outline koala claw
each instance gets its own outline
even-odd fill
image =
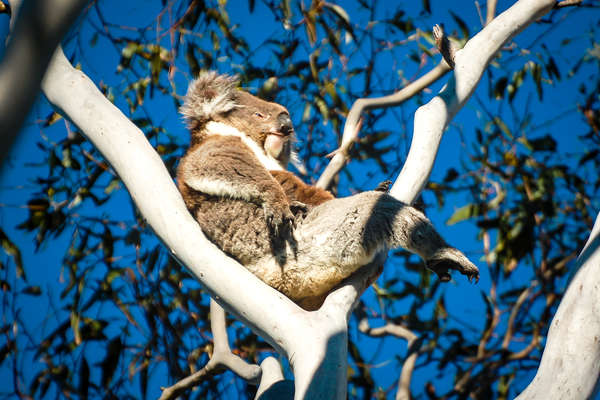
[[[475,281],[476,284],[479,280],[479,270],[465,255],[455,248],[450,247],[446,247],[437,251],[435,257],[426,261],[427,268],[436,273],[442,282],[448,282],[451,278],[448,270],[455,270],[466,276],[470,282]]]
[[[309,209],[308,205],[299,201],[290,201],[290,209],[292,213],[296,216],[305,216]]]
[[[374,190],[375,191],[383,192],[384,193],[388,193],[390,188],[390,186],[394,183],[390,180],[385,180],[379,184]]]
[[[269,206],[265,203],[263,206],[265,216],[265,220],[270,231],[272,231],[276,236],[287,231],[291,230],[294,224],[294,216],[288,206],[282,207],[281,208]]]

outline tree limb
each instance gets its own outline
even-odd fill
[[[262,377],[255,398],[257,400],[290,400],[294,398],[294,383],[288,380],[285,380],[279,363],[274,357],[268,357],[261,363]]]
[[[210,305],[211,328],[214,346],[213,353],[208,362],[202,369],[167,388],[164,388],[159,400],[168,400],[173,399],[185,391],[196,386],[208,377],[215,375],[227,368],[240,377],[253,384],[259,384],[261,373],[261,368],[257,365],[249,364],[238,356],[232,353],[229,345],[226,327],[226,317],[225,312],[221,306],[211,298]]]
[[[554,4],[554,0],[520,0],[489,23],[476,35],[467,42],[463,49],[457,51],[455,57],[456,65],[448,83],[436,97],[418,109],[415,113],[413,137],[408,156],[398,177],[389,193],[409,205],[418,197],[430,176],[444,130],[453,117],[464,105],[475,89],[485,69],[491,60],[503,45],[528,25],[550,10]]]
[[[12,33],[3,59],[0,65],[0,166],[7,154],[40,90],[40,84],[55,48],[69,27],[86,3],[86,0],[27,0],[22,4],[22,0],[10,0],[11,12],[11,29]]]
[[[329,187],[333,179],[345,165],[349,158],[349,150],[351,146],[357,139],[361,125],[361,116],[363,112],[372,109],[394,106],[398,105],[409,99],[417,94],[422,90],[438,80],[450,69],[446,62],[442,61],[438,65],[421,77],[406,86],[397,92],[390,95],[377,98],[361,98],[356,100],[353,104],[347,116],[343,132],[342,141],[338,149],[333,152],[333,157],[315,185],[322,188]]]
[[[582,2],[582,0],[564,0],[557,3],[556,2],[555,8],[559,8],[573,6],[577,6],[581,4]]]
[[[402,368],[395,399],[398,400],[407,400],[411,399],[410,388],[411,379],[419,352],[415,345],[418,338],[412,331],[402,326],[388,322],[383,326],[376,328],[371,328],[366,315],[363,315],[358,326],[359,331],[367,335],[374,337],[380,337],[388,335],[392,335],[407,340],[407,356]]]
[[[488,24],[494,19],[496,11],[497,4],[497,0],[488,0],[487,3],[486,24],[487,25]]]
[[[537,373],[531,383],[517,398],[521,400],[545,398],[556,398],[585,399],[595,398],[599,391],[600,363],[600,285],[598,281],[600,262],[600,215],[599,213],[587,242],[578,259],[577,265],[578,271],[568,287],[549,328],[545,347]]]

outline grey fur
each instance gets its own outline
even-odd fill
[[[217,115],[224,114],[236,107],[235,95],[239,82],[237,76],[221,75],[214,71],[207,71],[201,73],[198,78],[190,83],[183,105],[180,108],[180,113],[183,115],[189,129],[193,130],[211,120]]]
[[[336,200],[329,192],[305,184],[291,173],[282,169],[289,159],[293,130],[286,110],[281,105],[264,101],[243,91],[232,88],[233,78],[209,74],[204,75],[191,85],[182,112],[195,123],[189,124],[192,136],[191,145],[178,167],[177,180],[186,204],[210,240],[261,279],[307,309],[318,308],[328,292],[360,267],[369,263],[381,252],[393,248],[402,247],[421,256],[428,267],[437,273],[441,280],[450,280],[448,269],[455,269],[471,278],[478,278],[478,270],[461,252],[447,244],[421,212],[380,191],[372,191]],[[272,160],[276,160],[274,170],[267,169]],[[222,88],[223,94],[214,93],[215,88]],[[221,99],[217,104],[211,102],[217,97]]]

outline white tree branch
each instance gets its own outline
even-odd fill
[[[329,188],[333,179],[345,165],[349,158],[349,152],[350,148],[357,138],[361,127],[361,116],[363,112],[372,109],[394,106],[398,105],[409,99],[442,77],[450,69],[446,62],[442,61],[438,65],[421,77],[406,86],[397,92],[390,95],[377,98],[361,98],[356,100],[353,104],[346,119],[341,143],[338,149],[333,152],[333,157],[315,185],[322,188]]]
[[[11,26],[12,33],[4,57],[0,66],[0,164],[8,152],[40,90],[40,83],[54,50],[62,37],[85,4],[86,0],[27,0],[22,5],[22,0],[11,0],[10,4],[12,13]]]
[[[262,378],[255,397],[256,400],[289,400],[294,398],[294,386],[293,382],[284,379],[279,362],[272,357],[267,357],[260,365],[262,372]]]
[[[415,113],[413,138],[407,159],[389,194],[410,205],[420,194],[430,175],[444,130],[456,113],[462,108],[473,92],[489,62],[503,45],[528,25],[550,10],[554,6],[555,0],[520,0],[493,20],[468,42],[463,49],[457,51],[455,55],[455,67],[448,83],[441,92],[428,103],[420,107]]]
[[[164,388],[159,400],[168,400],[173,399],[185,391],[196,386],[209,377],[214,375],[227,368],[245,380],[255,384],[259,383],[261,375],[261,368],[257,365],[249,364],[238,356],[232,353],[229,345],[226,327],[226,315],[224,309],[211,298],[210,304],[211,332],[212,330],[214,349],[209,361],[202,369],[183,379],[168,388]]]
[[[343,399],[346,393],[347,309],[349,302],[342,302],[343,309],[334,312],[335,307],[328,307],[316,312],[306,312],[282,294],[256,278],[246,269],[223,253],[205,238],[199,226],[187,210],[180,195],[160,158],[139,129],[105,98],[84,73],[73,68],[63,54],[62,49],[58,48],[42,83],[42,89],[52,105],[76,124],[112,166],[124,183],[137,206],[157,235],[167,246],[178,260],[188,267],[210,293],[212,297],[290,360],[295,376],[295,397]],[[318,385],[312,384],[316,373],[329,378],[318,380]]]
[[[418,338],[413,332],[403,326],[387,322],[384,326],[376,328],[371,328],[366,315],[364,315],[359,323],[358,329],[365,334],[374,337],[378,337],[390,335],[407,340],[407,357],[403,365],[398,383],[398,387],[395,398],[397,400],[411,400],[410,385],[412,376],[418,355],[418,349],[412,348]]]
[[[494,18],[496,12],[497,0],[488,0],[487,3],[486,21],[485,22],[486,25],[490,23]]]
[[[578,272],[568,286],[550,326],[543,355],[536,375],[531,383],[516,399],[522,400],[547,398],[552,399],[595,399],[599,391],[600,363],[600,214],[599,214],[586,244],[577,262]]]

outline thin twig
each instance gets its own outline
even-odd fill
[[[260,367],[262,371],[261,381],[256,393],[255,398],[256,400],[269,399],[275,399],[282,400],[293,399],[294,395],[294,382],[290,380],[286,380],[283,375],[279,362],[273,357],[268,357],[260,363]]]
[[[513,336],[514,326],[515,321],[518,313],[525,301],[529,296],[534,287],[537,286],[537,282],[535,280],[531,286],[527,288],[520,294],[512,308],[509,318],[506,331],[505,336],[502,343],[502,348],[507,349],[511,341]]]
[[[478,1],[476,1],[474,2],[477,12],[480,21],[480,23],[482,27],[485,26],[485,22],[484,22],[482,14],[480,5]]]
[[[553,7],[555,8],[559,8],[571,6],[577,6],[581,4],[582,2],[582,0],[562,0],[564,1],[560,1]]]
[[[376,98],[361,98],[356,100],[353,104],[348,114],[344,128],[342,141],[338,149],[333,152],[333,157],[317,182],[316,187],[325,188],[329,187],[333,179],[345,165],[349,158],[349,151],[350,147],[356,140],[360,130],[362,112],[372,109],[394,106],[398,105],[409,99],[439,79],[451,69],[445,61],[441,61],[437,66],[424,75],[397,92],[390,95]]]
[[[537,324],[534,327],[534,331],[530,343],[524,348],[521,351],[513,353],[507,358],[512,361],[515,360],[519,360],[524,358],[528,356],[537,346],[540,340],[539,328]]]
[[[396,395],[396,400],[408,400],[411,398],[410,391],[410,383],[419,352],[415,345],[418,336],[408,329],[402,326],[388,322],[384,326],[376,328],[371,328],[365,315],[363,315],[358,326],[359,331],[367,335],[374,337],[379,337],[391,335],[407,340],[407,357],[403,365],[398,383],[398,387]]]
[[[488,0],[487,3],[486,25],[490,23],[494,18],[496,13],[497,1],[498,0]]]

